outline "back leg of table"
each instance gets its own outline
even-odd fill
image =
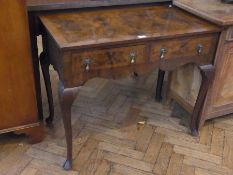
[[[51,84],[49,69],[49,65],[50,65],[49,61],[45,53],[46,52],[42,52],[40,56],[40,60],[43,76],[45,83],[45,84],[47,95],[48,100],[49,108],[50,113],[48,118],[46,118],[46,123],[50,125],[52,123],[54,116],[54,107],[52,91]]]
[[[162,90],[164,81],[165,71],[164,71],[160,69],[159,69],[157,82],[156,93],[156,98],[155,96],[156,101],[160,102],[162,99]]]

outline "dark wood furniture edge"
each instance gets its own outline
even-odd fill
[[[100,1],[93,1],[73,2],[59,3],[57,2],[44,4],[36,5],[31,5],[29,4],[31,3],[27,2],[28,11],[46,11],[57,10],[74,9],[84,8],[99,7],[118,6],[123,5],[131,5],[138,4],[155,3],[170,2],[173,0],[159,0],[159,2],[156,0],[109,0],[111,1],[104,0]]]
[[[9,129],[4,129],[0,131],[0,134],[6,133],[13,132],[17,134],[26,134],[28,137],[28,142],[32,144],[40,142],[44,139],[45,135],[43,127],[41,123],[39,122],[35,123],[29,124],[28,125],[24,125],[16,127],[8,128]]]
[[[101,43],[95,44],[91,44],[80,46],[75,46],[75,43],[71,45],[61,45],[57,42],[55,38],[53,38],[53,39],[59,48],[60,49],[63,51],[73,50],[80,49],[80,50],[83,49],[97,48],[99,47],[108,48],[112,46],[113,47],[117,45],[123,45],[132,44],[133,41],[134,43],[134,45],[140,44],[156,40],[163,40],[172,38],[177,37],[177,38],[180,37],[184,38],[187,37],[191,37],[195,35],[202,35],[216,33],[221,32],[222,30],[221,28],[217,28],[214,30],[203,32],[204,31],[199,32],[183,34],[176,35],[158,36],[148,38],[140,39],[133,39],[121,41],[116,41]],[[48,30],[46,31],[49,33],[50,33]]]
[[[40,125],[40,123],[39,122],[35,123],[26,125],[18,126],[19,127],[14,127],[6,129],[4,129],[0,130],[0,134],[5,133],[16,131],[21,129],[25,129],[35,127]]]
[[[215,102],[212,100],[217,98],[217,96],[216,89],[213,87],[217,87],[216,82],[219,82],[220,79],[218,77],[218,80],[215,79],[211,88],[210,89],[207,100],[204,107],[205,110],[203,115],[207,116],[206,117],[206,120],[212,119],[220,116],[224,116],[232,113],[233,111],[232,104],[226,104],[219,106],[214,106],[213,102]],[[218,49],[216,53],[215,66],[216,64],[216,76],[214,77],[218,76],[219,72],[222,68],[225,61],[222,59],[226,59],[224,49],[228,44],[232,43],[232,40],[229,40],[229,31],[231,34],[233,27],[228,27],[221,33],[221,37],[220,37]]]
[[[199,17],[214,23],[218,25],[223,26],[232,25],[232,22],[225,22],[220,19],[219,19],[216,17],[209,17],[211,16],[201,11],[198,11],[198,12],[194,9],[193,9],[189,6],[185,4],[179,2],[175,0],[173,2],[173,4],[176,6],[184,10],[193,14],[197,16],[199,16]]]
[[[39,125],[37,126],[25,128],[18,131],[15,131],[16,134],[26,134],[24,135],[28,136],[28,142],[31,144],[39,143],[40,142],[45,138],[45,134],[43,124],[39,123]]]

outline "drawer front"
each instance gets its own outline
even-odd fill
[[[77,72],[90,71],[88,70],[93,71],[102,69],[106,69],[118,67],[128,66],[136,64],[140,64],[146,62],[145,52],[146,48],[146,46],[142,45],[137,45],[139,46],[124,47],[120,48],[102,49],[91,51],[89,50],[77,53],[72,53],[72,62],[73,72]]]
[[[178,60],[187,58],[204,56],[205,62],[207,59],[209,63],[213,60],[217,45],[218,41],[218,35],[216,34],[211,34],[199,36],[191,37],[174,39],[160,40],[162,41],[154,42],[152,45],[151,61],[165,60],[176,59]]]

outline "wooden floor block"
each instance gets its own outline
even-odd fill
[[[80,171],[88,161],[90,158],[90,157],[97,147],[98,145],[98,141],[94,139],[89,139],[83,146],[79,153],[78,154],[74,159],[73,164],[73,169],[77,171]]]
[[[170,160],[173,150],[173,146],[170,144],[166,143],[165,142],[162,146],[158,157],[153,170],[154,173],[160,175],[165,175],[167,171],[167,170]]]
[[[155,174],[148,172],[147,172],[140,170],[134,168],[119,164],[114,164],[112,167],[112,168],[111,172],[115,174],[128,175],[155,175]]]
[[[175,145],[174,148],[174,152],[195,158],[207,161],[207,162],[211,162],[219,165],[222,163],[222,157],[220,156],[218,156],[207,153],[195,150],[183,147]]]
[[[220,175],[220,174],[212,171],[204,170],[206,169],[196,168],[195,171],[195,175]]]
[[[153,166],[153,164],[147,163],[146,162],[134,159],[128,157],[113,153],[107,152],[105,152],[104,157],[107,160],[114,163],[121,164],[137,169],[148,172],[152,172]]]
[[[115,153],[117,154],[126,156],[131,158],[140,160],[141,159],[144,157],[144,153],[142,152],[131,149],[118,146],[103,142],[100,142],[98,146],[98,150],[99,149],[110,152]]]
[[[194,167],[183,163],[180,175],[195,175],[195,168]]]
[[[218,156],[222,156],[223,152],[224,144],[224,130],[219,128],[214,128],[213,131],[212,137],[211,148],[211,152],[210,150],[211,154],[213,154]]]
[[[228,167],[220,166],[218,165],[213,163],[198,159],[190,157],[185,156],[184,161],[185,164],[196,167],[201,168],[206,170],[211,171],[218,173],[222,175],[229,175],[233,174],[233,173],[232,169],[226,168]]]
[[[27,167],[19,174],[22,175],[34,175],[39,171],[35,168]]]
[[[108,175],[111,169],[111,163],[106,160],[102,160],[102,161],[99,165],[95,173],[95,175]]]
[[[148,148],[143,159],[144,161],[154,164],[156,161],[162,146],[164,139],[164,135],[162,135],[158,133],[154,133],[150,141],[149,147]]]
[[[138,136],[136,145],[136,149],[140,151],[144,151],[144,152],[146,151],[151,140],[152,134],[153,136],[154,128],[152,127],[147,125],[147,127],[146,125]]]
[[[223,156],[223,165],[229,168],[233,169],[233,134],[231,133],[226,132],[225,137],[224,147]]]
[[[174,153],[173,153],[170,160],[166,175],[180,175],[181,173],[182,167],[184,156],[180,154]]]

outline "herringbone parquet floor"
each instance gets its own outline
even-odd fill
[[[88,81],[84,87],[82,87],[73,105],[72,112],[74,155],[74,164],[73,171],[66,172],[61,168],[65,158],[66,151],[65,146],[64,131],[56,91],[57,74],[51,70],[55,101],[55,117],[54,126],[51,128],[46,127],[47,137],[43,142],[33,145],[27,144],[25,137],[21,136],[4,135],[0,136],[0,174],[3,175],[117,175],[233,175],[233,116],[228,116],[208,122],[202,129],[198,138],[191,137],[186,126],[189,120],[183,120],[189,116],[175,105],[175,109],[154,101],[155,77],[155,73],[135,79],[129,78],[115,81],[102,79],[95,79]],[[43,99],[44,103],[45,113],[48,113],[45,95]]]

